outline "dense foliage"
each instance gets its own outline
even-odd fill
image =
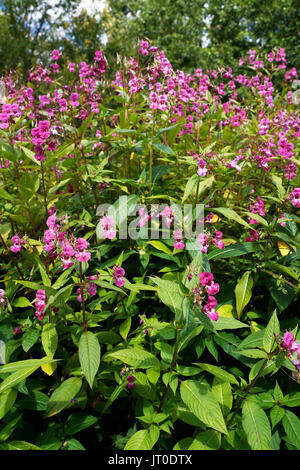
[[[68,75],[61,75],[62,54],[53,49],[49,67],[39,65],[31,70],[25,86],[15,73],[2,79],[0,114],[0,288],[0,449],[142,449],[178,450],[199,449],[300,449],[300,422],[294,408],[300,404],[299,384],[300,352],[297,311],[299,296],[299,225],[300,191],[297,154],[299,147],[299,121],[296,68],[287,68],[285,52],[281,47],[262,57],[253,49],[239,60],[237,75],[229,67],[205,71],[200,68],[189,74],[174,70],[164,53],[143,40],[134,59],[121,57],[113,82],[106,77],[108,64],[102,52],[96,50],[92,62],[68,62]],[[197,232],[185,229],[189,222],[201,229]]]

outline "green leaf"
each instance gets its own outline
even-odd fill
[[[18,393],[17,390],[13,389],[14,388],[9,388],[0,394],[0,421],[5,416],[12,407],[16,399]]]
[[[206,384],[194,381],[188,381],[182,381],[180,388],[181,397],[184,403],[195,416],[208,426],[221,432],[227,434],[227,428],[218,402]]]
[[[159,430],[157,426],[150,426],[150,428],[148,429],[137,431],[128,441],[124,449],[125,450],[151,450],[157,441],[159,437]]]
[[[238,243],[232,244],[228,246],[223,249],[215,249],[209,253],[208,253],[207,257],[209,261],[210,260],[216,258],[226,258],[244,255],[249,253],[256,252],[260,250],[259,244],[254,242],[245,242],[243,243]]]
[[[242,311],[249,302],[251,298],[253,285],[253,279],[251,275],[251,271],[248,271],[244,273],[242,277],[237,284],[235,288],[236,306],[237,313],[238,317],[238,319],[240,319]]]
[[[166,305],[176,314],[176,318],[179,318],[181,316],[182,312],[183,295],[178,284],[172,281],[162,279],[155,277],[151,277],[151,280],[158,285],[158,295],[161,301]]]
[[[11,375],[1,382],[0,387],[0,393],[3,392],[8,389],[13,387],[33,373],[34,371],[38,369],[39,366],[34,366],[36,367],[23,368],[11,374]]]
[[[210,430],[199,433],[196,436],[192,442],[189,446],[187,450],[217,450],[220,448],[221,444],[221,434],[216,431]]]
[[[271,352],[273,348],[274,345],[276,345],[275,335],[278,335],[280,332],[280,327],[278,319],[275,310],[265,330],[265,332],[263,338],[263,346],[266,352]]]
[[[224,382],[224,381],[216,377],[215,377],[213,381],[212,388],[212,392],[215,397],[219,403],[221,407],[224,416],[226,416],[230,411],[232,407],[233,401],[233,397],[232,393],[231,386],[228,382]]]
[[[131,321],[132,323],[131,317],[129,317],[120,325],[119,330],[120,334],[124,340],[126,340],[131,327]]]
[[[233,220],[246,227],[249,229],[250,229],[254,228],[248,223],[238,214],[232,209],[225,207],[222,207],[218,208],[212,208],[211,211],[213,212],[215,211],[223,215],[231,221]]]
[[[172,254],[172,252],[165,244],[158,240],[150,240],[152,241],[148,241],[147,243],[154,247],[158,250],[168,254]]]
[[[83,430],[97,423],[98,419],[98,418],[89,414],[80,412],[76,412],[78,413],[71,415],[71,416],[64,428],[65,434],[67,436],[74,434]]]
[[[40,166],[41,165],[40,161],[38,161],[35,157],[35,153],[25,147],[20,145],[19,147],[21,148],[26,157],[30,159],[31,161]]]
[[[293,392],[295,393],[288,394],[284,396],[281,400],[281,404],[285,406],[291,407],[295,407],[300,406],[300,392]]]
[[[98,371],[100,363],[100,345],[97,337],[92,332],[88,331],[83,333],[79,341],[79,359],[81,366],[83,372],[91,388],[92,388],[95,376]]]
[[[23,409],[39,411],[45,411],[47,407],[49,399],[49,398],[46,394],[36,390],[32,390],[28,395],[21,394],[23,395],[18,399],[18,405]]]
[[[297,449],[300,449],[300,420],[295,414],[288,410],[285,411],[285,416],[283,417],[282,422],[284,429],[289,440]]]
[[[54,324],[52,323],[46,323],[43,327],[41,338],[42,342],[43,348],[47,356],[51,356],[53,357],[57,348],[58,342],[58,337],[56,329]]]
[[[191,176],[187,182],[184,193],[182,201],[183,202],[189,197],[196,188],[196,186],[199,182],[198,189],[198,197],[207,189],[212,186],[215,180],[215,176],[211,176],[203,180],[202,181],[198,174],[195,174]]]
[[[55,415],[59,413],[59,412],[70,404],[72,399],[76,397],[81,387],[82,383],[82,379],[78,377],[71,377],[63,382],[52,394],[49,400],[46,411],[46,417],[50,417]]]
[[[73,438],[66,440],[67,444],[67,449],[65,450],[72,450],[77,451],[82,450],[86,450],[84,446],[77,440]]]
[[[263,338],[265,330],[264,329],[255,332],[245,338],[237,347],[238,350],[246,349],[250,348],[261,347],[263,346]]]
[[[210,364],[198,363],[194,363],[192,364],[196,365],[202,369],[212,374],[225,382],[226,382],[239,385],[239,383],[235,377],[231,374],[227,372],[219,367]]]
[[[36,342],[39,338],[40,334],[39,330],[35,329],[28,329],[23,335],[22,342],[22,346],[25,352],[27,352]]]
[[[279,198],[281,199],[279,200],[283,200],[285,195],[285,190],[282,184],[282,178],[279,178],[281,177],[275,175],[271,175],[271,178],[274,185],[276,186]]]
[[[245,328],[250,326],[233,318],[222,317],[221,314],[216,322],[214,322],[214,326],[215,330],[234,329]]]
[[[20,297],[13,301],[12,305],[15,307],[21,308],[32,307],[32,305],[30,301],[26,298],[24,297]]]
[[[50,287],[51,285],[51,280],[50,280],[44,267],[39,262],[39,265],[38,265],[42,280],[44,286]]]
[[[274,428],[283,418],[285,414],[285,409],[277,405],[276,405],[271,409],[270,413],[270,417],[272,425],[273,430]]]
[[[269,421],[266,414],[262,408],[256,403],[252,401],[245,399],[242,409],[242,425],[247,437],[248,442],[252,450],[271,450],[270,446],[271,436],[271,429]]]
[[[176,155],[174,151],[167,145],[160,143],[153,143],[153,147],[154,147],[161,152],[166,154],[168,155],[172,155],[172,156]]]
[[[35,445],[27,442],[25,441],[20,441],[14,440],[16,441],[12,441],[0,445],[0,450],[42,450],[42,449]]]
[[[109,353],[105,355],[105,358],[110,358],[117,359],[135,368],[143,368],[145,369],[154,367],[156,368],[160,368],[160,363],[158,359],[152,354],[142,349],[133,348],[131,349],[124,349]]]
[[[3,373],[12,372],[28,368],[35,367],[39,367],[44,364],[46,364],[54,361],[53,359],[48,357],[45,357],[41,359],[32,359],[21,361],[10,363],[0,366],[0,373]]]
[[[51,159],[55,159],[57,161],[61,158],[72,153],[75,147],[75,143],[65,142],[62,145],[57,148],[55,152],[51,157]]]

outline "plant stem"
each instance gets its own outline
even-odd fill
[[[81,301],[83,317],[83,326],[86,333],[87,331],[87,326],[85,309],[84,292],[83,288],[82,275],[82,265],[80,261],[79,264],[80,282],[80,287]]]
[[[180,321],[180,325],[177,329],[177,331],[176,338],[174,348],[172,360],[169,371],[170,373],[174,370],[176,363],[178,351],[180,335],[181,331],[181,326],[183,318],[182,317]],[[165,400],[168,388],[168,384],[166,384],[163,393],[158,410],[158,414],[159,413],[161,412],[162,406]]]
[[[155,119],[156,113],[154,113],[152,117],[152,121],[151,140],[150,151],[149,170],[149,195],[151,195],[152,185],[152,176],[153,158],[153,137],[154,133]]]

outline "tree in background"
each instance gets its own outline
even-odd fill
[[[285,48],[289,66],[295,66],[299,71],[300,59],[300,4],[294,0],[124,0],[106,0],[106,6],[103,11],[103,1],[94,0],[94,13],[88,13],[87,9],[82,9],[83,2],[79,0],[0,0],[0,75],[16,68],[22,71],[25,78],[28,69],[37,62],[48,63],[51,49],[59,49],[64,53],[59,61],[91,60],[96,49],[103,49],[110,65],[107,73],[113,74],[116,66],[116,54],[129,56],[136,52],[140,39],[147,39],[164,52],[175,69],[190,71],[200,67],[204,69],[233,64],[251,49],[270,51],[275,47]]]

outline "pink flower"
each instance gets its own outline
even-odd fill
[[[170,206],[166,206],[160,214],[160,215],[163,219],[165,224],[169,229],[172,223],[173,223],[174,217],[172,209]]]
[[[102,229],[103,229],[102,233],[104,238],[112,239],[115,238],[116,235],[115,224],[114,218],[110,216],[104,216],[101,220]]]
[[[198,235],[197,240],[199,242],[200,246],[200,251],[203,253],[207,253],[209,245],[207,240],[208,240],[206,235],[202,233]]]
[[[180,250],[184,248],[185,246],[184,241],[183,243],[183,238],[182,231],[180,230],[176,230],[173,235],[173,236],[175,240],[174,245],[173,245],[175,249],[179,249]]]
[[[60,51],[55,49],[55,50],[52,51],[51,56],[52,60],[57,61],[59,59],[60,55]]]
[[[115,285],[118,287],[122,287],[125,283],[125,278],[123,277],[125,274],[125,270],[122,268],[116,265],[113,268],[113,273]]]
[[[87,262],[89,261],[91,257],[91,253],[86,251],[82,251],[84,252],[76,252],[75,254],[75,258],[80,262]]]
[[[295,188],[292,192],[290,196],[291,204],[296,207],[299,208],[300,208],[300,188]]]
[[[282,339],[281,346],[286,349],[288,350],[291,349],[292,345],[295,340],[295,339],[292,333],[291,332],[287,332],[283,335]]]
[[[79,97],[78,93],[71,93],[70,98],[70,102],[71,106],[75,107],[79,106],[79,100],[78,102]]]

